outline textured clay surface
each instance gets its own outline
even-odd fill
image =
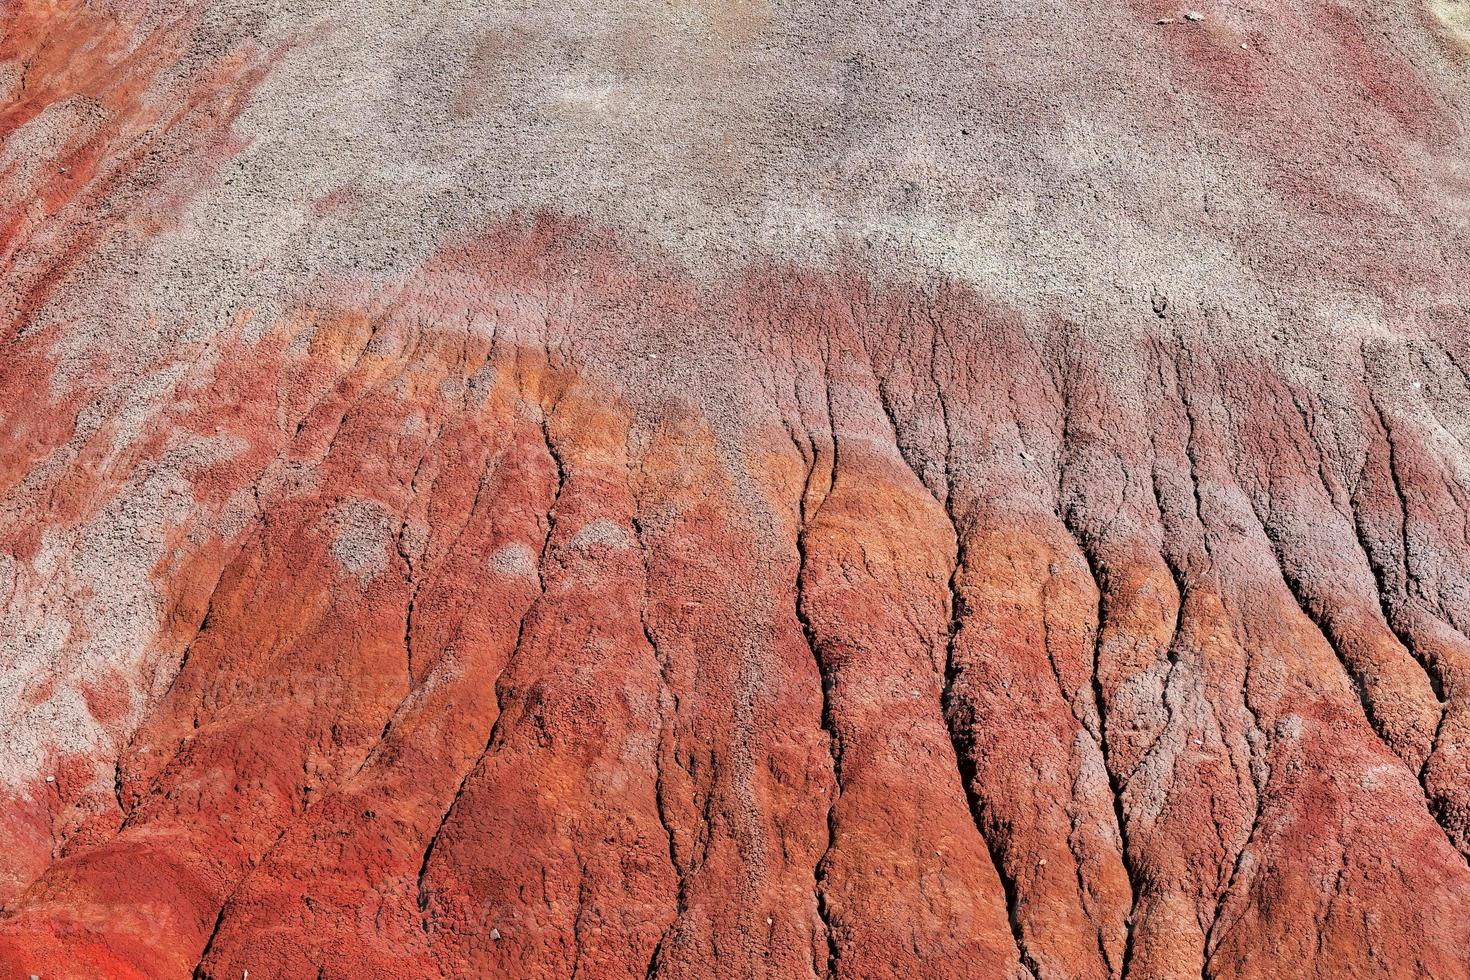
[[[1470,977],[1470,6],[1458,0],[1201,2],[1005,0],[514,0],[0,0],[0,976],[51,978],[1113,978]]]

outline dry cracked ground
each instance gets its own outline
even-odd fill
[[[19,978],[712,977],[1243,978],[1470,977],[1470,5],[1460,0],[1202,0],[1192,9],[1157,0],[625,0],[0,0],[0,975]]]

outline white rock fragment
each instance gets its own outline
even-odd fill
[[[338,503],[328,515],[329,525],[333,533],[329,549],[332,556],[342,568],[365,586],[386,568],[395,529],[394,516],[378,501],[351,498]]]
[[[490,938],[494,941],[498,941],[502,938],[500,933],[497,928],[492,928],[490,934]]]
[[[569,545],[572,549],[583,552],[596,551],[602,549],[613,550],[631,547],[633,542],[627,530],[621,525],[607,518],[598,518],[579,529],[571,538]]]
[[[528,544],[518,542],[513,542],[503,546],[490,555],[486,563],[489,571],[495,573],[512,577],[519,577],[534,580],[537,575],[537,556]]]
[[[1191,22],[1199,22],[1204,20],[1204,15],[1196,11],[1188,11],[1183,14],[1184,19]]]

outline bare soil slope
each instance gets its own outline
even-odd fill
[[[1470,170],[1465,16],[1454,2],[1289,0],[1269,5],[896,0],[627,2],[0,0],[0,975],[49,978],[794,977],[1219,978],[1470,977]]]

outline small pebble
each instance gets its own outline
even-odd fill
[[[1156,24],[1161,25],[1166,25],[1170,24],[1175,23],[1175,18],[1169,17],[1164,17],[1166,18],[1161,18],[1156,21]]]
[[[45,776],[45,782],[50,783],[55,783],[55,777],[51,775]]]
[[[494,941],[498,941],[501,939],[501,935],[497,928],[492,928],[490,935],[490,938]]]
[[[1204,15],[1195,11],[1189,11],[1183,15],[1186,21],[1197,22],[1204,20]]]

